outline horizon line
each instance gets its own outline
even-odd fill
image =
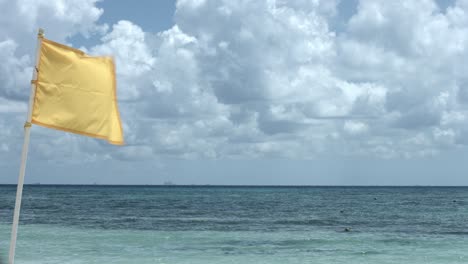
[[[468,187],[468,185],[402,185],[323,185],[319,184],[315,185],[311,185],[277,184],[278,185],[270,184],[174,184],[176,183],[168,184],[105,184],[93,183],[79,184],[69,183],[71,184],[63,183],[25,183],[24,186],[81,186],[122,187]],[[0,183],[0,186],[16,186],[16,183]]]

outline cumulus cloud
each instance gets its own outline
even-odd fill
[[[2,63],[0,66],[0,96],[7,99],[25,101],[29,95],[29,89],[21,89],[28,86],[32,74],[32,70],[37,31],[40,26],[49,29],[46,33],[49,38],[62,42],[66,42],[67,38],[79,33],[84,35],[88,35],[99,32],[104,33],[107,27],[96,23],[103,11],[95,6],[97,0],[73,1],[47,1],[43,0],[35,1],[24,0],[12,1],[8,1],[0,0],[0,8],[2,11],[2,17],[0,21],[0,59]]]
[[[334,28],[335,20],[342,20],[337,1],[324,0],[306,1],[240,1],[178,0],[173,27],[163,32],[149,33],[130,21],[121,21],[109,27],[97,21],[103,10],[96,8],[95,1],[39,1],[26,5],[20,1],[14,5],[0,4],[11,11],[11,16],[0,21],[0,59],[7,61],[8,67],[0,67],[0,102],[9,100],[0,110],[15,119],[27,97],[27,91],[15,89],[19,82],[28,83],[31,61],[31,52],[22,47],[34,30],[28,25],[43,23],[51,26],[55,40],[67,42],[69,36],[97,34],[101,40],[95,47],[85,47],[91,54],[112,54],[116,57],[120,105],[127,145],[110,156],[105,154],[108,146],[89,139],[77,139],[39,130],[47,137],[61,137],[51,144],[58,148],[66,141],[75,144],[73,154],[83,159],[153,159],[157,157],[198,158],[230,158],[267,157],[308,158],[323,154],[354,155],[371,155],[385,158],[433,155],[440,151],[465,146],[468,141],[468,132],[464,125],[467,119],[468,83],[465,72],[467,60],[468,1],[457,1],[443,10],[432,0],[398,1],[360,0],[355,12],[340,30]],[[28,24],[19,30],[8,28],[15,15],[24,17]],[[49,144],[36,148],[36,154],[49,157]],[[0,148],[3,152],[11,147],[7,142]],[[5,140],[12,135],[3,133]],[[50,14],[44,19],[40,14]]]

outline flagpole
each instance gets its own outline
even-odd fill
[[[24,180],[26,164],[30,138],[30,133],[32,113],[36,85],[38,66],[40,49],[41,45],[41,41],[44,36],[44,30],[39,28],[37,38],[36,52],[35,65],[33,71],[31,83],[31,89],[27,117],[26,121],[24,125],[24,140],[22,150],[21,164],[19,174],[18,180],[16,197],[12,227],[10,246],[9,257],[9,264],[14,264],[15,248],[16,248],[17,232],[19,221],[21,203]]]

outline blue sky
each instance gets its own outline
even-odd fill
[[[4,16],[0,21],[0,58],[4,63],[0,67],[0,183],[15,183],[20,162],[22,135],[34,47],[35,32],[39,26],[44,27],[48,38],[81,48],[91,54],[112,55],[116,58],[120,112],[123,119],[126,147],[115,147],[98,140],[33,126],[26,182],[85,184],[158,184],[168,181],[184,184],[405,185],[467,185],[468,121],[468,0],[436,1],[430,0],[396,1],[372,0],[263,1],[181,0],[141,1],[105,0],[39,1],[31,2],[18,0],[13,2],[0,1]]]
[[[129,3],[129,1],[121,0],[114,1],[104,1],[97,3],[97,6],[105,10],[105,11],[100,19],[104,22],[110,24],[114,24],[121,20],[128,20],[138,25],[146,31],[155,33],[170,29],[174,24],[175,1],[171,0],[162,0],[156,1],[146,0],[133,3]]]

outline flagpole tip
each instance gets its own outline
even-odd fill
[[[41,37],[41,39],[44,35],[44,29],[40,28],[39,27],[38,33],[38,37]]]

